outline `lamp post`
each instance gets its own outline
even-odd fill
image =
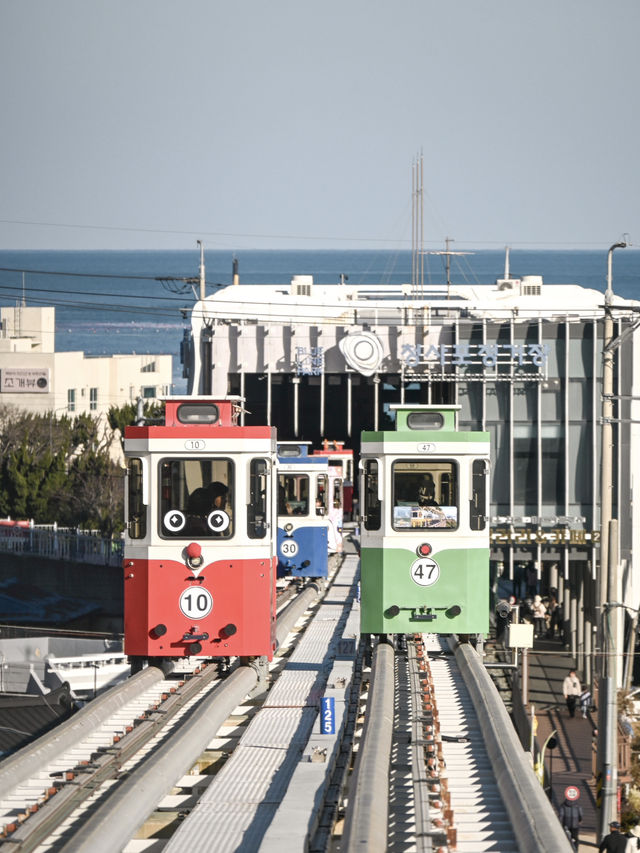
[[[600,838],[605,835],[610,822],[616,819],[617,807],[617,654],[618,608],[612,606],[618,598],[617,520],[612,519],[613,493],[613,404],[614,350],[613,346],[614,330],[612,311],[613,294],[612,285],[612,256],[615,249],[627,247],[625,242],[617,242],[608,249],[603,344],[601,454],[601,484],[600,571],[598,575],[598,599],[600,606],[600,648],[599,717],[598,764],[602,796],[600,816]]]

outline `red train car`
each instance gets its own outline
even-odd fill
[[[127,478],[125,501],[126,524],[124,569],[125,649],[136,669],[146,660],[179,658],[194,655],[209,657],[264,656],[271,660],[275,647],[276,558],[273,532],[276,528],[275,501],[276,429],[269,427],[245,427],[237,424],[243,401],[236,396],[217,401],[211,398],[191,397],[166,399],[164,425],[129,426],[125,431]]]

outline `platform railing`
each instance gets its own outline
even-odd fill
[[[59,529],[56,525],[10,526],[4,524],[0,525],[0,553],[30,554],[44,558],[99,565],[121,566],[123,556],[123,541],[119,539],[109,539],[93,532],[77,531],[69,529]]]

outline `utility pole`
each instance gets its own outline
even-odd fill
[[[197,243],[200,247],[200,260],[199,273],[200,295],[200,300],[204,301],[206,295],[205,288],[205,270],[204,253],[204,249],[202,241],[198,240]]]
[[[613,430],[614,328],[612,312],[613,293],[612,286],[612,257],[614,249],[627,247],[625,242],[619,242],[609,247],[607,259],[607,279],[603,336],[602,418],[601,435],[601,514],[600,537],[600,570],[598,576],[598,599],[600,607],[600,653],[598,704],[598,767],[601,789],[601,804],[599,828],[600,839],[607,833],[609,823],[617,818],[617,684],[618,680],[617,649],[619,613],[618,603],[618,563],[617,544],[618,536],[617,519],[612,518],[613,496]]]

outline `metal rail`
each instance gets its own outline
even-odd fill
[[[431,662],[418,650],[422,699],[412,731],[413,758],[406,766],[413,776],[414,840],[418,850],[447,849],[518,851],[522,853],[569,853],[571,846],[524,753],[505,708],[477,652],[470,645],[453,642],[455,658],[443,650],[435,637],[429,647]],[[396,849],[388,834],[388,826],[397,821],[388,802],[393,719],[393,651],[388,644],[379,644],[374,655],[364,728],[351,783],[341,849],[350,853],[364,849],[376,853]],[[409,646],[409,660],[416,657]]]
[[[0,801],[18,785],[28,779],[43,766],[53,761],[73,745],[80,741],[113,714],[147,689],[163,680],[170,668],[149,667],[130,678],[127,682],[115,686],[85,706],[72,717],[55,727],[54,729],[5,759],[0,764]]]
[[[362,737],[354,771],[353,802],[346,815],[342,849],[348,853],[365,850],[369,853],[385,853],[387,848],[388,810],[388,781],[394,718],[394,650],[389,644],[381,643],[375,648],[372,666],[369,698]]]
[[[214,693],[198,705],[187,726],[183,727],[165,743],[153,751],[138,772],[131,774],[83,824],[80,830],[62,849],[66,853],[119,853],[162,797],[170,790],[177,780],[189,770],[230,713],[255,686],[258,679],[257,669],[250,666],[237,667]]]
[[[0,790],[16,808],[30,817],[5,824],[6,838],[0,842],[0,849],[31,851],[46,840],[58,850],[119,851],[162,798],[196,761],[227,717],[258,684],[260,671],[266,675],[266,660],[259,659],[254,663],[237,669],[190,713],[188,724],[170,734],[164,743],[160,742],[164,723],[196,698],[216,674],[216,667],[206,667],[205,677],[195,677],[179,688],[171,687],[172,696],[154,711],[156,699],[140,700],[144,693],[156,685],[156,693],[166,677],[162,669],[149,667],[92,701],[72,718],[0,764]],[[311,584],[278,616],[278,644],[283,643],[295,623],[319,594],[318,586]],[[126,734],[111,746],[90,747],[84,761],[75,757],[79,742],[98,743],[93,733],[115,715]],[[104,797],[103,783],[120,776],[125,765],[152,738],[156,739],[153,755],[145,758],[142,766],[127,770],[127,778]],[[87,797],[93,799],[93,810],[77,833],[72,820],[62,824]],[[47,782],[41,768],[57,768],[57,763],[65,769],[55,774],[60,780]],[[122,724],[121,717],[130,704],[135,706]],[[26,796],[24,809],[19,806],[21,796]]]
[[[381,642],[375,650],[363,732],[349,792],[341,850],[399,851],[387,828],[396,821],[389,789],[391,755],[398,746],[394,707],[411,707],[402,723],[401,748],[393,760],[399,787],[410,797],[412,815],[401,831],[409,831],[418,850],[445,849],[496,849],[526,853],[569,853],[571,848],[527,760],[501,700],[477,652],[467,644],[453,644],[454,656],[431,634],[426,654],[415,651],[410,642],[403,664],[408,670],[401,697],[394,695],[395,656],[392,646]],[[208,850],[212,837],[209,819],[232,801],[237,818],[251,807],[262,816],[269,812],[266,831],[256,816],[252,825],[261,852],[283,851],[283,840],[296,838],[297,850],[313,836],[318,819],[312,811],[321,807],[339,753],[344,752],[340,734],[346,729],[350,695],[358,706],[358,691],[352,684],[358,621],[356,595],[355,561],[318,610],[317,637],[305,636],[291,659],[289,679],[282,674],[269,695],[268,707],[261,710],[237,766],[244,784],[226,789],[233,761],[226,761],[222,775],[193,809],[195,835],[185,832],[192,819],[182,822],[174,849]],[[151,741],[154,750],[135,766],[123,763],[129,754],[103,749],[72,785],[63,785],[55,796],[64,814],[65,802],[79,799],[82,787],[90,788],[108,766],[120,771],[121,780],[84,815],[81,827],[64,825],[52,842],[47,833],[49,802],[0,844],[0,850],[31,851],[42,837],[63,853],[118,853],[213,740],[224,721],[258,683],[258,664],[254,667],[238,667],[227,680],[183,713],[189,724]],[[92,731],[99,719],[122,706],[145,685],[162,681],[163,672],[149,668],[90,703],[72,719],[0,765],[0,790],[14,789],[18,781]],[[320,591],[311,584],[288,610],[278,616],[277,638],[280,646]],[[277,771],[279,793],[268,772],[262,785],[271,795],[263,803],[247,794],[247,782],[254,782],[266,758],[275,773],[275,753],[281,753],[282,767]],[[334,736],[319,731],[318,703],[321,692],[335,696],[338,728]],[[128,736],[132,742],[158,725],[162,712],[151,712],[151,718],[139,723]],[[465,793],[470,775],[480,779],[481,795]],[[436,677],[443,668],[456,672],[441,681]],[[464,841],[476,831],[484,843]],[[468,807],[471,798],[483,804],[480,811]],[[293,736],[283,724],[293,725]]]
[[[570,853],[572,847],[524,752],[502,701],[478,654],[469,644],[458,643],[455,647],[455,656],[477,712],[477,718],[495,777],[512,824],[521,853]]]

